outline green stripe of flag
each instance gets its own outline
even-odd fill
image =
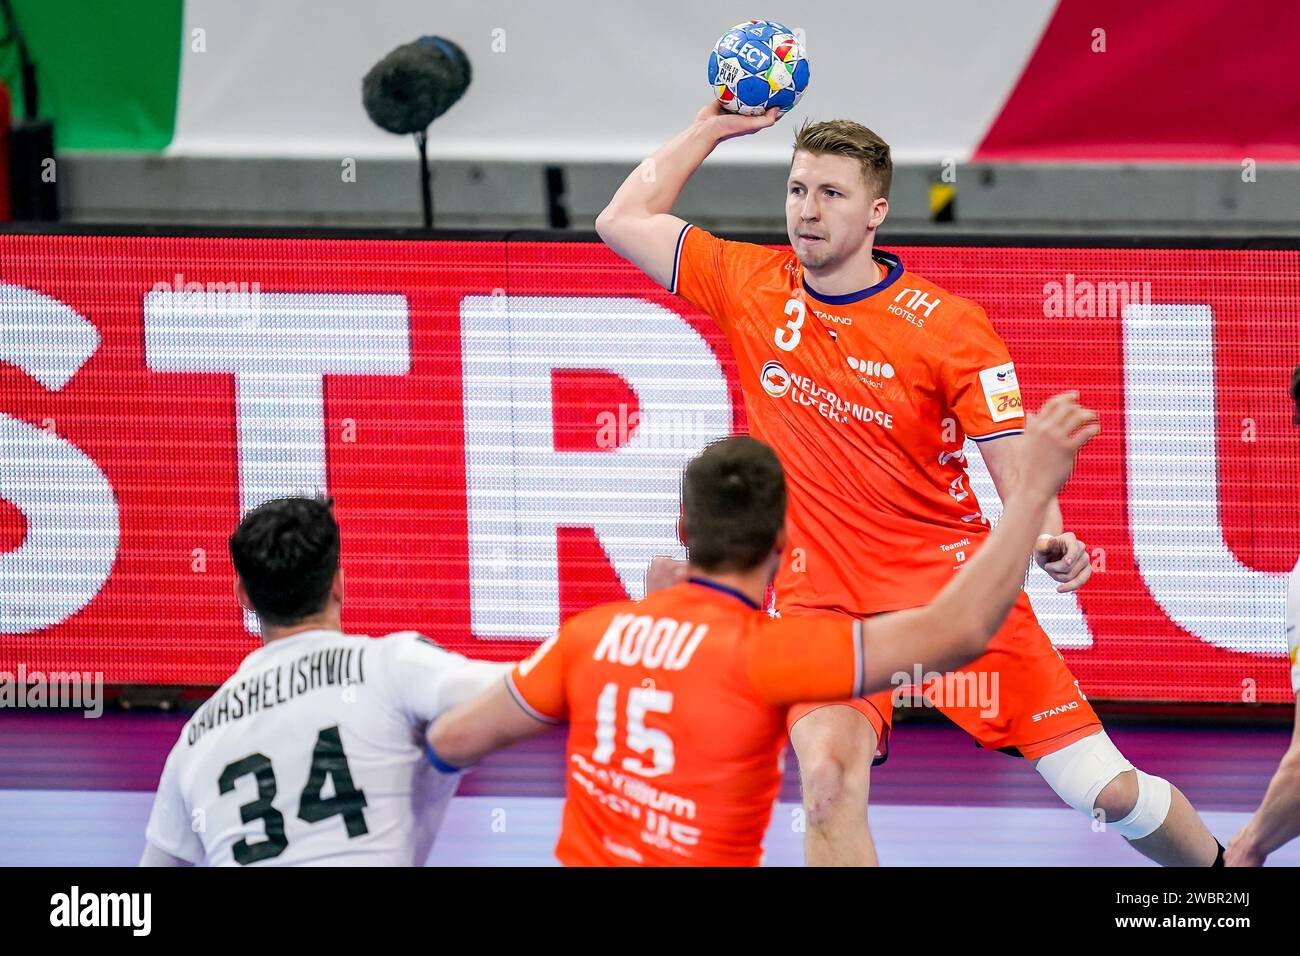
[[[162,151],[172,140],[177,108],[184,5],[182,0],[13,0],[16,17],[37,67],[40,115],[54,121],[58,149]],[[19,60],[13,43],[0,47],[0,75],[9,87],[15,122],[25,115]]]

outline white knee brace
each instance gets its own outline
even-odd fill
[[[1105,732],[1101,731],[1071,744],[1038,760],[1036,769],[1062,800],[1075,809],[1092,817],[1097,796],[1118,774],[1135,769],[1139,795],[1134,808],[1126,817],[1108,826],[1127,839],[1133,840],[1148,836],[1160,827],[1166,819],[1171,803],[1171,786],[1166,780],[1137,770],[1121,754]]]
[[[1137,769],[1138,797],[1134,809],[1124,818],[1110,826],[1123,837],[1130,840],[1140,839],[1149,835],[1162,826],[1168,815],[1171,804],[1172,788],[1168,781]]]

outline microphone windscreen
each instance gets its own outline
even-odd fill
[[[468,57],[458,45],[439,37],[424,37],[394,49],[371,68],[362,80],[363,105],[373,122],[391,133],[404,134],[420,132],[459,100],[468,86],[471,74]]]

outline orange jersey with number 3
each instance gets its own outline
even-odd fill
[[[862,623],[831,615],[813,622],[773,619],[737,591],[694,579],[642,599],[598,606],[573,617],[510,674],[508,685],[519,705],[540,721],[569,723],[566,757],[566,801],[556,855],[566,865],[756,865],[781,779],[780,759],[786,740],[785,708],[795,701],[847,698],[863,692]]]
[[[1024,423],[1019,388],[1008,351],[981,308],[906,270],[897,257],[879,250],[874,256],[887,273],[875,286],[845,296],[819,296],[804,282],[803,269],[792,251],[721,239],[688,224],[679,239],[672,290],[716,319],[729,339],[738,367],[751,434],[773,446],[784,466],[788,485],[790,548],[775,583],[777,608],[828,608],[861,615],[922,605],[930,600],[988,534],[989,527],[966,477],[963,447],[966,437],[981,441],[1021,432]]]

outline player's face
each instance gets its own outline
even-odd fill
[[[795,254],[805,268],[820,269],[845,260],[862,249],[870,230],[875,198],[864,180],[859,163],[851,158],[837,155],[817,155],[801,151],[796,153],[787,179],[786,214],[788,236]]]

